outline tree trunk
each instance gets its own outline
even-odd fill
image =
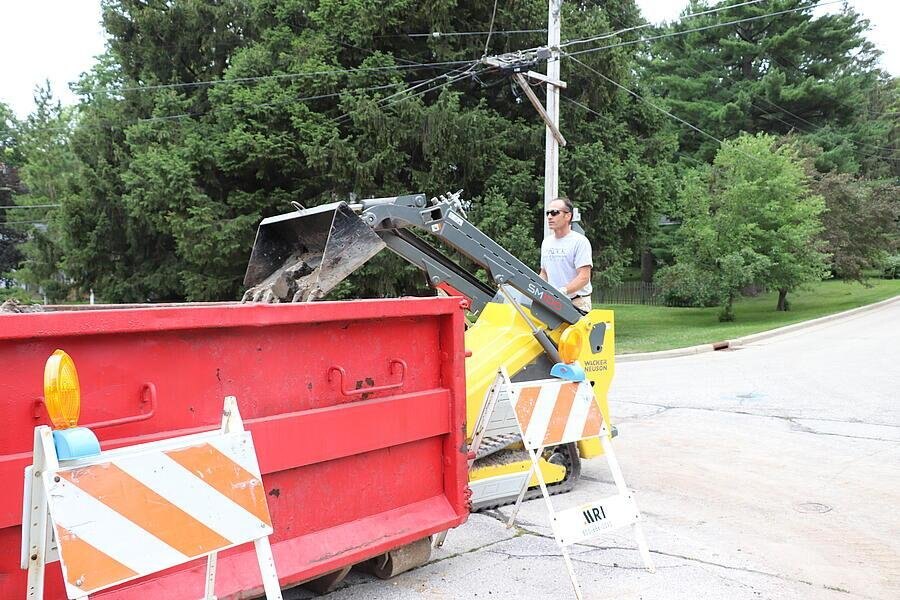
[[[777,306],[776,311],[787,311],[789,307],[787,300],[787,296],[788,290],[783,288],[779,289],[779,294]]]
[[[721,322],[731,322],[735,320],[733,305],[733,300],[734,298],[733,293],[729,293],[724,304],[720,309],[718,320]]]
[[[655,258],[652,252],[649,248],[645,248],[641,254],[641,281],[645,283],[652,283],[655,270]]]

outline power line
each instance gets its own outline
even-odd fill
[[[715,141],[721,145],[726,142],[705,131],[650,101],[642,96],[608,77],[570,54],[565,55],[571,59],[597,75],[603,79],[648,105],[687,126],[701,134]],[[755,161],[755,157],[738,150],[742,154]]]
[[[426,80],[418,84],[395,93],[380,99],[376,103],[376,105],[390,105],[389,101],[395,97],[411,92],[416,89],[426,86],[434,82],[443,77],[450,78],[456,76],[452,70],[451,72]],[[454,71],[460,71],[458,69]]]
[[[726,23],[687,30],[640,40],[569,53],[567,54],[575,60],[574,55],[602,49],[657,39],[664,37],[670,37],[721,26],[730,25],[750,20],[755,20],[771,16],[802,10],[802,7],[738,20]],[[766,98],[760,98],[769,104],[779,110],[809,125],[817,130],[824,130],[825,126],[819,126],[790,111]],[[790,127],[805,131],[796,124],[793,124],[786,121],[748,100],[749,104],[762,112],[764,116],[769,116]],[[753,0],[742,4],[732,5],[727,7],[685,15],[682,19],[711,13],[756,3],[761,0]],[[597,39],[603,39],[617,34],[642,28],[645,26],[639,26],[619,30],[615,32],[594,38],[578,41],[565,43],[561,46],[567,46],[576,43],[583,43]],[[896,148],[881,147],[863,143],[844,137],[847,141],[860,147],[861,148],[865,147],[892,152],[897,152]],[[893,161],[898,159],[881,155],[880,153],[872,154],[872,153],[862,155],[876,158]],[[813,8],[837,3],[840,0],[834,0],[836,1],[820,3],[806,8]],[[724,76],[737,84],[737,81],[726,72]],[[709,64],[705,63],[702,59],[697,59],[708,68],[712,68]],[[782,66],[780,62],[774,57],[769,56],[773,61]],[[703,74],[699,71],[690,67],[696,74]],[[795,64],[794,67],[798,72],[803,73]],[[806,130],[805,133],[811,133]]]
[[[63,205],[60,202],[55,204],[49,204],[27,205],[0,205],[0,210],[7,209],[26,209],[49,208],[59,207]]]
[[[494,0],[494,2],[492,14],[487,37],[482,58],[486,57],[487,55],[490,41],[493,30],[497,8],[498,0]]]
[[[216,107],[209,110],[134,119],[123,121],[103,121],[97,124],[79,123],[74,128],[98,129],[110,126],[127,126],[139,123],[174,120],[191,117],[197,117],[216,112]],[[346,88],[338,92],[290,99],[295,102],[301,102],[340,96],[346,93],[373,91],[420,83],[427,80],[415,80],[411,82],[405,81],[361,88]],[[271,102],[249,105],[253,108],[268,108],[280,106],[281,102]],[[71,128],[66,126],[58,128],[46,128],[49,130],[66,131]]]
[[[400,102],[408,100],[425,94],[431,91],[439,89],[472,75],[475,68],[479,63],[476,61],[461,73],[454,74],[454,71],[440,75],[425,81],[420,84],[378,100],[375,104],[374,108],[386,109]],[[407,95],[413,90],[435,82],[442,78],[446,78],[445,82],[439,85],[422,90],[411,95]],[[351,117],[349,111],[331,120],[338,124],[342,124]],[[399,96],[400,98],[391,102],[387,102]],[[455,72],[459,72],[462,69],[456,69]]]
[[[164,89],[176,89],[186,87],[246,83],[267,80],[295,79],[299,78],[325,75],[384,71],[389,70],[429,68],[444,66],[451,66],[470,63],[474,61],[445,61],[430,63],[415,63],[376,67],[368,67],[345,69],[337,69],[250,77],[164,84],[125,87],[119,88],[95,88],[85,91],[84,94],[106,93],[111,94],[117,94],[134,91],[148,91]]]
[[[716,24],[648,37],[582,50],[567,53],[567,56],[573,57],[577,55],[594,52],[619,47],[638,44],[659,39],[681,36],[690,33],[738,24],[805,10],[821,7],[844,2],[846,0],[831,0],[827,2],[821,2],[814,5],[799,7],[737,20],[724,23]]]
[[[336,97],[349,92],[358,92],[379,90],[396,87],[403,85],[408,85],[409,82],[400,82],[396,83],[388,84],[363,88],[355,88],[345,89],[339,92],[324,94],[293,99],[289,99],[295,102],[309,101],[313,100]],[[186,113],[165,116],[144,118],[135,120],[135,123],[156,121],[201,116],[215,112],[215,108],[202,112]],[[252,108],[270,108],[278,106],[280,103],[274,103],[253,104]]]
[[[405,101],[422,96],[430,92],[435,91],[455,83],[470,76],[475,75],[473,71],[474,67],[471,67],[464,72],[457,75],[438,85],[422,90],[411,95],[402,96],[387,104],[382,105],[381,108],[385,109]]]
[[[376,55],[376,53],[380,53],[386,56],[388,55],[380,51],[353,45],[340,40],[338,40],[337,43],[347,48],[354,49],[360,51],[365,52],[371,55]],[[393,59],[409,65],[414,65],[419,64],[413,61],[398,57],[392,57]]]
[[[560,96],[565,100],[579,107],[588,112],[600,117],[604,117],[605,116],[601,113],[592,109],[586,105],[566,96]]]
[[[376,38],[394,38],[398,37],[421,38],[462,37],[467,36],[482,36],[492,34],[488,31],[445,32],[435,31],[428,33],[389,34],[374,36]],[[493,31],[492,35],[515,35],[524,34],[547,33],[547,28],[541,29],[529,29],[509,30]]]
[[[452,75],[453,71],[449,73],[445,73],[441,75],[418,82],[414,85],[404,90],[401,90],[395,93],[380,99],[375,102],[375,107],[383,106],[387,106],[389,100],[396,97],[432,83],[443,77],[448,77]],[[350,119],[350,113],[348,112],[331,119],[334,123],[341,124]]]
[[[600,117],[605,117],[602,113],[594,110],[584,104],[566,96],[560,96],[565,100],[573,104],[590,113]],[[674,154],[699,165],[705,165],[708,164],[680,151],[675,151]]]
[[[783,111],[817,129],[824,129],[824,126],[819,126],[773,103],[764,97],[763,99]],[[862,147],[872,148],[878,150],[885,150],[889,152],[897,152],[898,148],[884,147],[857,142],[849,138],[846,138],[852,143]],[[787,60],[799,74],[806,76],[798,66],[788,59]],[[768,57],[783,68],[787,68],[778,59],[773,56]],[[835,98],[835,102],[849,109],[850,106],[841,101],[839,98]],[[879,155],[877,155],[882,158],[889,158]]]
[[[426,89],[409,96],[402,97],[390,103],[383,106],[383,108],[387,108],[391,106],[412,98],[421,96],[429,92],[434,91],[453,84],[469,77],[476,75],[484,70],[475,72],[475,65],[474,65],[463,72],[459,74],[449,78],[445,82],[431,88]]]
[[[825,126],[815,124],[783,107],[763,96],[759,98],[764,101],[776,109],[781,111],[810,126],[816,131],[821,131],[825,130]],[[799,130],[808,134],[813,132],[805,130],[795,123],[790,123],[748,100],[749,104],[763,113],[763,116],[769,116],[785,125]],[[886,150],[892,152],[896,152],[896,148],[891,148],[876,146],[855,141],[845,134],[834,132],[832,133],[861,148],[873,148],[877,150]],[[861,153],[871,158],[877,158],[885,160],[898,160],[891,157],[876,153]],[[726,70],[723,74],[725,78],[735,83],[741,82],[729,75]],[[698,57],[700,63],[710,69],[716,69]],[[690,70],[699,75],[704,73],[692,67],[688,66]],[[776,58],[769,56],[770,59],[781,65]]]
[[[653,23],[645,23],[640,25],[626,28],[615,31],[584,39],[568,40],[560,44],[560,48],[563,48],[578,44],[582,44],[609,38],[620,34],[652,27]],[[691,13],[680,17],[676,22],[682,21],[689,18],[715,13],[761,2],[765,0],[749,0],[739,4],[719,7],[712,9],[695,13]]]
[[[36,224],[47,224],[47,221],[35,220],[33,221],[0,221],[0,225],[15,225]]]
[[[188,87],[246,83],[267,80],[293,79],[306,77],[337,74],[369,72],[402,69],[413,69],[472,64],[473,61],[449,61],[429,63],[416,63],[400,58],[394,58],[409,64],[387,66],[328,70],[226,79],[113,88],[94,88],[86,91],[85,94],[107,93],[114,94],[135,91],[148,91],[164,89],[176,89]],[[832,0],[809,7],[802,7],[694,29],[606,46],[578,51],[569,54],[574,55],[673,36],[711,28],[725,26],[815,7],[838,3],[844,0]],[[455,32],[449,33],[433,32],[429,34],[399,34],[414,37],[449,35],[479,35],[486,34],[490,37],[494,33],[501,34],[546,32],[546,29],[523,30],[512,30],[493,32],[493,15],[491,29],[486,32]],[[565,42],[562,46],[574,45],[608,37],[647,26],[647,25],[624,29],[592,38]],[[745,3],[685,15],[682,19],[713,13],[759,2],[763,0],[749,0]],[[495,16],[497,4],[495,0],[494,11]]]

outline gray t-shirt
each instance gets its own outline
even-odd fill
[[[544,239],[541,250],[541,267],[546,273],[549,283],[557,288],[567,285],[576,276],[578,267],[592,266],[592,254],[590,242],[585,236],[575,231],[570,231],[567,235],[561,238],[551,235]],[[589,296],[593,290],[589,280],[586,285],[579,290],[567,290],[569,298],[573,298],[577,296]]]

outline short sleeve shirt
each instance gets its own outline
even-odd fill
[[[592,266],[592,252],[590,243],[584,235],[573,230],[561,239],[552,234],[543,240],[541,251],[541,267],[546,273],[548,281],[551,285],[558,288],[566,285],[577,275],[577,269],[586,266]],[[589,280],[586,285],[579,290],[567,290],[570,298],[578,296],[590,296],[593,289]]]

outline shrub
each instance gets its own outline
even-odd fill
[[[703,275],[691,265],[684,263],[679,263],[672,266],[664,267],[658,271],[654,279],[656,284],[660,287],[663,297],[663,301],[666,306],[681,307],[708,307],[715,306],[721,303],[722,299],[715,283],[711,278]]]
[[[886,279],[895,279],[900,278],[900,255],[890,255],[885,258],[882,265],[882,276]]]

